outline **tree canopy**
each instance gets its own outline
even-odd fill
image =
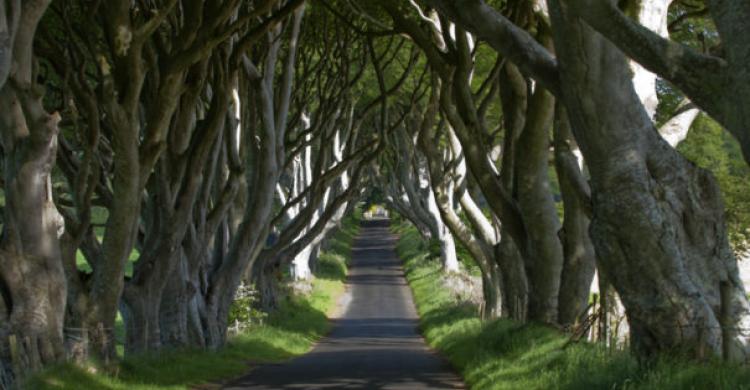
[[[384,203],[439,246],[444,272],[462,272],[461,261],[469,261],[481,274],[484,318],[504,317],[572,329],[590,314],[591,284],[597,274],[600,312],[626,315],[631,348],[642,358],[678,350],[695,359],[718,357],[746,363],[750,352],[750,306],[735,259],[748,248],[750,146],[750,3],[713,0],[407,0],[285,0],[0,1],[0,121],[3,207],[0,258],[0,379],[9,382],[63,359],[116,360],[114,326],[119,312],[126,325],[125,349],[128,354],[179,347],[220,348],[226,341],[229,315],[239,286],[255,285],[264,310],[276,306],[281,278],[308,279],[321,244],[358,202]],[[598,339],[608,340],[605,320]]]

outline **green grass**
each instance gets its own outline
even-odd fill
[[[99,242],[102,242],[105,230],[104,224],[106,224],[108,216],[108,210],[105,208],[96,206],[91,208],[91,222],[95,225],[94,232]],[[92,269],[90,265],[87,261],[82,251],[78,250],[76,254],[76,263],[79,270],[88,273],[92,272]],[[126,276],[130,277],[133,273],[133,263],[138,260],[140,253],[135,247],[129,256],[129,260],[126,264],[125,269]]]
[[[230,339],[225,348],[215,352],[200,350],[182,350],[162,353],[158,355],[130,357],[120,362],[114,372],[105,373],[93,365],[84,366],[65,364],[53,367],[30,379],[25,388],[37,390],[69,390],[89,389],[118,390],[187,389],[193,386],[232,378],[249,371],[251,365],[257,363],[280,362],[308,352],[319,338],[328,332],[330,327],[328,316],[335,307],[338,297],[343,293],[346,264],[350,258],[352,242],[358,231],[358,222],[352,217],[346,219],[341,228],[329,241],[328,249],[320,255],[312,292],[309,296],[288,296],[278,310],[270,314],[265,324],[256,326]]]
[[[483,322],[478,318],[476,308],[456,302],[452,294],[440,286],[441,267],[439,260],[429,255],[425,244],[414,229],[406,225],[399,225],[393,229],[401,234],[397,250],[405,265],[408,280],[412,288],[421,318],[421,329],[429,344],[446,357],[463,376],[467,384],[473,389],[710,389],[750,389],[750,370],[746,367],[718,362],[701,364],[665,358],[647,367],[639,365],[636,359],[626,351],[613,351],[588,343],[575,343],[565,347],[568,338],[556,330],[537,325],[525,325],[506,320]]]

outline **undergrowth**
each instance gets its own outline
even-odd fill
[[[79,365],[68,363],[54,366],[31,378],[26,383],[25,388],[37,390],[70,390],[91,389],[114,390],[147,390],[186,389],[238,376],[250,370],[252,364],[278,362],[309,352],[316,340],[328,332],[330,325],[327,317],[335,307],[338,297],[343,293],[346,265],[351,255],[351,247],[359,227],[358,218],[350,217],[343,222],[342,226],[328,242],[326,250],[320,254],[312,291],[308,296],[288,296],[278,310],[270,314],[263,325],[256,325],[229,339],[225,347],[217,351],[193,350],[179,350],[164,352],[157,355],[144,355],[127,357],[120,362],[115,369],[104,371],[94,364]],[[219,383],[213,385],[200,388],[220,388]]]
[[[421,320],[421,329],[429,344],[446,357],[463,376],[466,383],[473,389],[660,389],[750,389],[750,370],[746,367],[719,362],[701,364],[672,358],[664,358],[646,367],[642,365],[627,351],[611,350],[587,342],[568,344],[568,337],[554,329],[538,325],[522,324],[503,319],[483,322],[479,319],[476,308],[457,301],[453,294],[440,285],[441,265],[438,258],[429,255],[429,245],[423,242],[414,228],[402,222],[393,228],[401,236],[396,249],[405,263],[406,275],[414,294]]]

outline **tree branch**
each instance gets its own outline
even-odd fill
[[[648,69],[676,85],[694,102],[715,117],[724,118],[723,99],[717,99],[717,92],[720,97],[727,82],[726,69],[727,65],[724,59],[700,53],[688,47],[663,37],[636,22],[623,13],[612,1],[592,0],[566,0],[564,3],[596,30],[603,35],[627,55]]]
[[[426,0],[427,3],[436,8],[455,23],[466,30],[471,32],[487,42],[496,50],[513,62],[526,73],[530,75],[559,97],[560,88],[557,62],[551,53],[528,33],[513,23],[481,0]]]

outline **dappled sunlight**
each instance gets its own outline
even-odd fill
[[[281,362],[308,352],[319,338],[329,330],[331,325],[326,314],[335,308],[337,298],[343,293],[346,274],[346,263],[351,252],[350,247],[358,228],[357,223],[349,218],[339,232],[331,238],[328,251],[321,253],[312,291],[309,296],[287,296],[278,309],[270,315],[264,325],[253,325],[240,334],[231,337],[224,348],[218,351],[194,350],[176,350],[153,354],[130,356],[125,359],[110,372],[95,366],[88,369],[71,364],[54,367],[33,378],[29,384],[29,389],[72,390],[92,389],[113,390],[185,390],[201,383],[214,382],[214,388],[221,382],[239,375],[260,364]]]
[[[387,229],[387,221],[363,221],[361,233],[354,242],[351,265],[346,282],[351,297],[344,314],[329,321],[332,327],[328,336],[317,342],[314,349],[303,356],[281,365],[264,365],[230,384],[229,389],[306,389],[335,387],[432,389],[445,388],[463,388],[461,381],[444,361],[428,351],[423,339],[417,331],[418,317],[413,307],[406,282],[394,252],[395,241]],[[304,307],[295,310],[306,312]]]
[[[477,312],[456,301],[454,297],[440,286],[439,260],[425,255],[426,245],[418,240],[413,228],[397,227],[402,235],[398,245],[421,317],[420,327],[429,343],[448,358],[462,373],[467,384],[474,389],[567,389],[571,390],[588,389],[676,389],[696,388],[736,389],[747,388],[750,372],[747,368],[715,362],[704,365],[666,358],[649,367],[639,365],[636,359],[626,351],[613,350],[585,342],[569,343],[569,338],[555,329],[535,324],[524,324],[502,319],[483,322],[478,318]]]
[[[256,388],[359,387],[464,387],[459,371],[473,388],[573,389],[742,388],[750,375],[750,299],[743,260],[750,257],[750,0],[406,0],[263,0],[247,1],[185,0],[0,0],[0,261],[0,390],[30,388],[177,389],[220,386],[244,373],[242,386],[251,386],[251,368],[260,374]]]

